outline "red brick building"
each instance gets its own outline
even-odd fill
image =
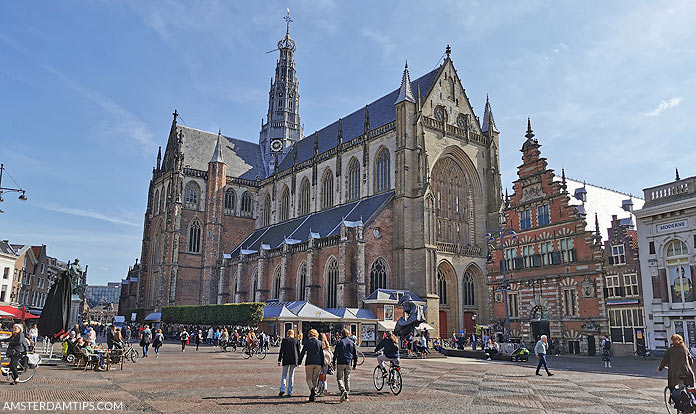
[[[522,147],[523,164],[518,167],[518,179],[513,183],[514,193],[509,198],[509,205],[503,212],[507,228],[516,231],[517,239],[510,236],[504,236],[504,258],[501,254],[499,236],[494,242],[497,250],[492,251],[488,277],[490,301],[494,321],[501,331],[506,317],[503,277],[501,266],[506,265],[511,338],[531,343],[545,333],[552,344],[560,346],[562,352],[594,355],[599,344],[600,335],[608,333],[607,319],[603,294],[603,256],[599,232],[588,231],[583,207],[571,206],[565,180],[554,181],[554,171],[548,168],[546,159],[541,157],[540,146],[528,123],[526,139]]]

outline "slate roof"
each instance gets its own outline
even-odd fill
[[[337,316],[342,319],[348,319],[352,320],[363,319],[377,319],[374,315],[371,310],[367,309],[351,308],[324,308],[329,312]]]
[[[285,238],[306,241],[310,238],[310,228],[313,233],[319,233],[321,239],[339,234],[341,221],[358,221],[362,220],[365,225],[369,223],[383,207],[392,200],[394,192],[390,191],[370,197],[338,206],[330,209],[321,211],[263,228],[258,229],[250,235],[231,253],[230,257],[235,257],[239,255],[242,249],[259,251],[262,243],[269,245],[271,249],[278,248],[285,242]]]
[[[638,197],[632,196],[628,194],[582,182],[578,180],[568,178],[566,179],[568,195],[570,199],[569,204],[577,207],[580,212],[586,214],[586,230],[595,232],[595,224],[594,215],[597,213],[602,240],[608,240],[608,228],[611,228],[612,215],[616,215],[618,219],[633,219],[633,213],[625,211],[622,207],[624,200],[631,199],[634,207],[636,210],[643,207],[644,200]],[[583,204],[575,195],[584,192],[587,201]],[[561,177],[555,175],[553,181],[560,181]]]
[[[293,164],[295,151],[297,154],[297,163],[301,163],[313,157],[315,140],[318,144],[318,154],[323,153],[337,146],[338,140],[339,120],[331,124],[295,143],[288,153],[280,163],[278,170],[283,171],[291,168]],[[401,88],[398,88],[368,105],[369,120],[371,129],[387,124],[396,120],[395,104]],[[364,134],[365,114],[366,108],[364,107],[341,119],[343,143]],[[439,67],[411,82],[412,90],[417,91],[419,86],[422,96],[426,96],[429,92],[441,67]]]
[[[260,146],[255,143],[223,136],[221,156],[225,161],[228,176],[253,180],[257,177],[261,179],[265,178]],[[200,130],[180,125],[177,125],[177,129],[183,131],[183,138],[182,151],[184,155],[184,167],[198,170],[207,171],[209,162],[213,156],[217,144],[218,134]]]
[[[17,254],[16,252],[9,243],[4,241],[0,241],[0,253],[8,255],[11,255],[16,256]]]

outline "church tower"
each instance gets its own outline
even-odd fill
[[[299,110],[299,82],[296,74],[294,56],[296,48],[295,41],[290,38],[289,31],[289,26],[292,21],[289,14],[285,17],[286,23],[286,36],[278,42],[277,49],[280,54],[276,67],[274,77],[271,78],[269,96],[268,112],[264,124],[263,120],[259,139],[266,176],[270,175],[274,170],[276,163],[280,163],[293,144],[303,138],[303,130],[300,119]]]

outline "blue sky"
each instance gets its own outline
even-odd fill
[[[684,177],[693,175],[693,115],[695,107],[696,3],[685,1],[646,2],[634,1],[373,2],[320,0],[279,2],[167,1],[148,2],[76,1],[1,2],[0,12],[0,161],[28,193],[29,201],[23,203],[7,193],[0,217],[0,238],[19,243],[46,244],[50,255],[66,260],[78,257],[89,266],[90,284],[120,280],[139,254],[148,185],[158,146],[165,145],[174,107],[186,125],[256,142],[267,103],[267,92],[277,53],[267,54],[284,34],[284,9],[291,8],[301,100],[300,109],[307,135],[398,87],[406,58],[413,79],[435,68],[447,44],[452,45],[452,58],[478,116],[482,116],[486,93],[490,96],[497,125],[501,132],[501,163],[506,186],[515,178],[528,115],[552,169],[565,167],[568,176],[637,195],[645,187],[673,180],[676,165]]]

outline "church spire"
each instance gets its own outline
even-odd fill
[[[528,118],[528,123],[527,130],[525,136],[528,140],[532,140],[533,139],[535,135],[532,130],[531,127],[531,121],[529,117]]]
[[[287,15],[283,18],[286,23],[286,34],[277,44],[277,50],[279,54],[274,75],[271,79],[267,116],[262,124],[259,139],[266,177],[274,171],[276,162],[281,162],[294,144],[303,138],[303,130],[299,112],[299,82],[297,78],[294,54],[296,47],[296,43],[290,36],[289,31],[291,20],[289,9],[287,9]]]
[[[490,130],[490,131],[495,133],[499,133],[495,124],[489,99],[488,94],[486,100],[484,111],[484,115],[482,128],[482,132],[486,132]]]
[[[219,130],[216,146],[212,157],[210,161],[212,163],[224,163],[221,146],[221,141],[222,137],[221,134],[221,130]]]
[[[411,82],[410,79],[410,73],[409,75],[407,60],[405,66],[403,73],[401,84],[398,97],[397,98],[395,104],[397,104],[403,101],[408,101],[414,103],[416,102],[413,95]]]

